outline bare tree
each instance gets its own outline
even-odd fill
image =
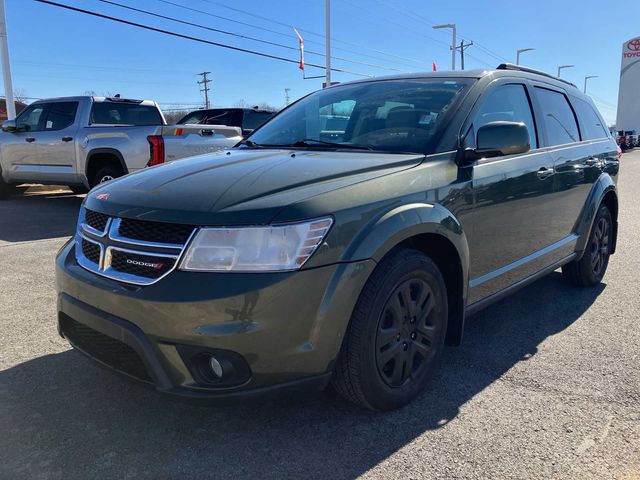
[[[14,101],[24,103],[28,103],[29,98],[27,92],[22,88],[15,88],[13,91]]]

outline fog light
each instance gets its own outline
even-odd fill
[[[210,356],[209,361],[209,366],[214,375],[218,378],[221,378],[223,375],[223,370],[222,366],[218,360],[213,356]]]

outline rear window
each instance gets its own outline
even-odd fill
[[[213,125],[240,126],[240,110],[218,109],[213,109],[211,110],[205,110],[192,112],[181,119],[177,124],[200,124]]]
[[[608,136],[608,129],[603,124],[602,120],[591,105],[580,99],[572,97],[572,102],[578,117],[583,140],[604,138]]]
[[[93,105],[90,117],[90,124],[123,125],[134,126],[159,125],[163,124],[162,118],[157,108],[152,106],[129,103],[103,102],[96,102]]]
[[[542,116],[547,135],[548,146],[562,145],[581,141],[580,140],[577,123],[572,109],[565,95],[559,92],[539,87],[536,87],[537,96],[542,110]]]

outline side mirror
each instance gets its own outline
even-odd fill
[[[496,121],[484,125],[478,129],[476,140],[476,148],[467,150],[465,156],[468,161],[477,159],[526,153],[530,150],[530,138],[528,129],[524,123],[501,121]]]
[[[3,132],[14,132],[18,130],[16,121],[14,120],[7,120],[3,122],[1,127]]]

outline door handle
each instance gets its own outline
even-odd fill
[[[591,157],[585,161],[585,164],[588,166],[594,166],[598,164],[599,162],[597,158]]]
[[[25,141],[29,143],[35,142],[36,139],[33,137],[27,137],[26,136]]]
[[[69,136],[64,136],[66,137],[62,137],[62,141],[64,142],[68,142],[72,141],[73,138]]]
[[[545,179],[551,176],[555,173],[553,168],[542,167],[537,171],[537,175],[539,179]]]

